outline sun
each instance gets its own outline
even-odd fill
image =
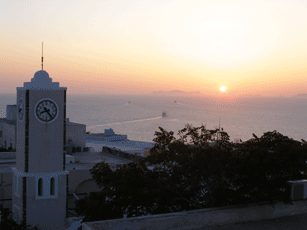
[[[225,86],[221,86],[220,89],[222,92],[226,91],[226,87]]]

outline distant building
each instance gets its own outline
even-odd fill
[[[15,137],[16,137],[15,133],[16,125],[16,120],[8,120],[5,118],[0,118],[0,148],[11,149],[16,149],[16,142]]]
[[[86,125],[73,122],[70,122],[68,117],[66,120],[66,145],[69,146],[74,147],[80,150],[79,152],[81,151],[85,148],[86,142]]]
[[[15,149],[16,147],[16,134],[15,136],[16,128],[16,112],[17,106],[15,105],[7,105],[6,110],[6,118],[0,118],[0,146],[1,148],[10,149]]]
[[[111,129],[105,129],[104,135],[107,136],[112,136],[116,134],[114,132],[113,129],[109,128]]]

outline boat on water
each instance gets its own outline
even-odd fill
[[[167,117],[167,115],[165,111],[162,112],[162,117]]]

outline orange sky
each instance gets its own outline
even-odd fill
[[[227,95],[260,94],[266,96],[291,96],[301,93],[307,93],[306,69],[307,57],[307,1],[265,0],[226,1],[219,0],[211,1],[201,0],[177,1],[158,0],[152,1],[142,0],[134,1],[130,0],[48,1],[24,1],[1,2],[0,13],[0,49],[1,55],[0,70],[0,93],[13,93],[26,81],[30,81],[36,71],[41,68],[41,42],[44,41],[44,68],[55,81],[68,88],[69,93],[146,93],[159,90],[168,91],[174,90],[197,91],[214,96]],[[226,93],[221,93],[219,89],[224,84],[227,88]]]

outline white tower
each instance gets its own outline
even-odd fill
[[[42,70],[36,72],[30,82],[25,82],[23,87],[17,87],[17,119],[16,123],[17,127],[16,133],[17,137],[16,150],[16,168],[13,168],[13,215],[15,220],[20,221],[24,221],[28,224],[33,225],[37,225],[43,229],[55,229],[65,224],[67,213],[68,171],[65,171],[65,147],[66,97],[66,87],[59,87],[59,83],[53,83],[47,72]]]

